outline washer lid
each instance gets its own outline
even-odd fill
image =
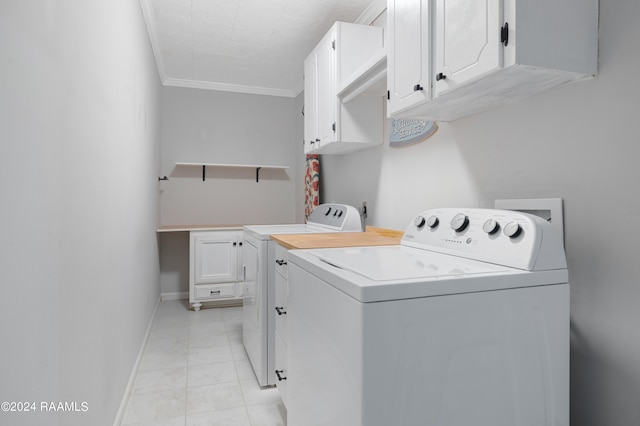
[[[291,250],[289,254],[289,287],[298,285],[305,280],[300,273],[299,267],[339,290],[361,302],[373,302],[413,298],[439,296],[559,284],[567,284],[567,269],[536,271],[528,271],[431,251],[398,245],[348,248]]]
[[[326,249],[315,253],[321,261],[342,269],[350,271],[374,281],[381,281],[415,279],[423,278],[430,279],[463,275],[470,275],[512,271],[511,268],[423,250],[418,250],[401,246],[389,246],[385,247],[361,247],[350,249]]]

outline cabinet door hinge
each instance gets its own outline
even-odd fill
[[[332,123],[332,131],[335,132],[336,130],[336,122]]]

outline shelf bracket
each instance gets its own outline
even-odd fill
[[[259,170],[260,172],[261,167],[256,167],[256,182],[259,182]]]

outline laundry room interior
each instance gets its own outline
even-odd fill
[[[250,69],[226,67],[222,73],[194,73],[198,63],[185,47],[191,38],[177,33],[168,45],[158,45],[164,33],[157,27],[174,7],[192,7],[203,0],[180,1],[32,2],[9,0],[0,4],[0,75],[0,131],[3,147],[0,171],[2,234],[0,241],[0,328],[3,338],[0,374],[0,425],[180,425],[213,424],[311,426],[290,420],[276,385],[258,386],[243,346],[243,281],[248,279],[239,253],[229,303],[193,306],[192,234],[201,230],[235,232],[234,249],[244,250],[242,228],[249,225],[305,224],[308,156],[305,122],[312,113],[305,101],[303,61],[337,19],[379,29],[387,52],[387,1],[320,0],[332,14],[299,18],[298,25],[319,21],[311,29],[318,35],[310,46],[282,45],[282,49],[299,55],[299,62],[286,62],[284,54]],[[634,83],[640,64],[640,3],[630,0],[589,0],[596,10],[597,73],[451,120],[433,120],[436,130],[426,138],[399,147],[391,143],[394,118],[388,115],[387,85],[376,96],[382,108],[377,121],[381,142],[346,153],[319,153],[318,203],[342,215],[348,205],[358,211],[371,241],[392,230],[399,239],[421,213],[438,209],[495,209],[495,200],[561,200],[564,250],[570,297],[567,417],[540,424],[563,426],[628,426],[640,424],[640,330],[640,274],[631,267],[640,252],[640,151],[636,126],[640,84]],[[266,21],[265,0],[212,1],[222,14],[245,7],[257,7]],[[203,337],[210,331],[224,340],[229,357],[190,363],[211,355],[218,344]],[[239,56],[260,55],[261,47],[247,43],[233,45]],[[153,341],[158,325],[167,326],[160,338],[176,340],[167,349]],[[293,0],[273,0],[280,10],[305,8]],[[155,352],[153,361],[143,357],[151,349],[171,352],[171,360]],[[231,405],[206,408],[206,399],[225,400]],[[554,2],[544,1],[544,16],[554,16]],[[500,0],[509,14],[508,4],[531,4],[524,0]],[[267,68],[278,65],[283,71],[268,76]],[[204,370],[215,363],[228,372]],[[447,0],[423,1],[436,7]],[[160,359],[171,363],[151,369]],[[143,376],[156,387],[136,381]]]

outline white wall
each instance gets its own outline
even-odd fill
[[[600,0],[600,74],[596,79],[564,87],[505,107],[440,126],[438,132],[426,142],[402,149],[382,147],[340,157],[323,156],[323,199],[357,204],[368,200],[370,224],[404,229],[414,215],[425,209],[442,206],[492,206],[495,198],[561,197],[564,201],[566,247],[571,285],[571,378],[571,424],[582,426],[624,426],[640,424],[640,411],[637,397],[640,393],[640,276],[635,266],[640,252],[640,166],[640,146],[637,127],[640,93],[638,81],[640,26],[640,3],[633,0]]]
[[[162,93],[161,174],[169,176],[169,181],[162,182],[161,203],[161,221],[163,225],[289,223],[294,221],[294,211],[296,160],[294,145],[296,129],[295,99],[289,98],[170,87],[164,87]],[[202,182],[202,168],[176,167],[175,162],[239,164],[256,164],[290,166],[289,170],[281,171],[265,169],[260,170],[260,181],[256,182],[256,169],[206,169],[206,180]]]
[[[159,281],[156,237],[158,194],[159,83],[148,37],[138,2],[125,0],[103,2],[6,0],[0,3],[0,142],[3,148],[0,157],[0,327],[0,401],[34,401],[40,410],[40,402],[87,402],[89,411],[66,413],[0,413],[0,423],[15,425],[112,425],[159,296]]]
[[[303,217],[296,214],[302,201],[301,170],[304,164],[301,141],[299,148],[295,141],[302,140],[301,100],[289,98],[171,87],[162,88],[161,123],[161,175],[170,179],[161,183],[161,225],[238,225],[300,222]],[[161,276],[161,292],[166,296],[175,297],[188,292],[188,232],[162,234],[160,238]],[[256,164],[290,166],[284,171],[262,169],[257,183],[255,169],[218,169],[210,167],[206,168],[206,181],[202,181],[202,167],[175,167],[176,162],[238,164]]]

